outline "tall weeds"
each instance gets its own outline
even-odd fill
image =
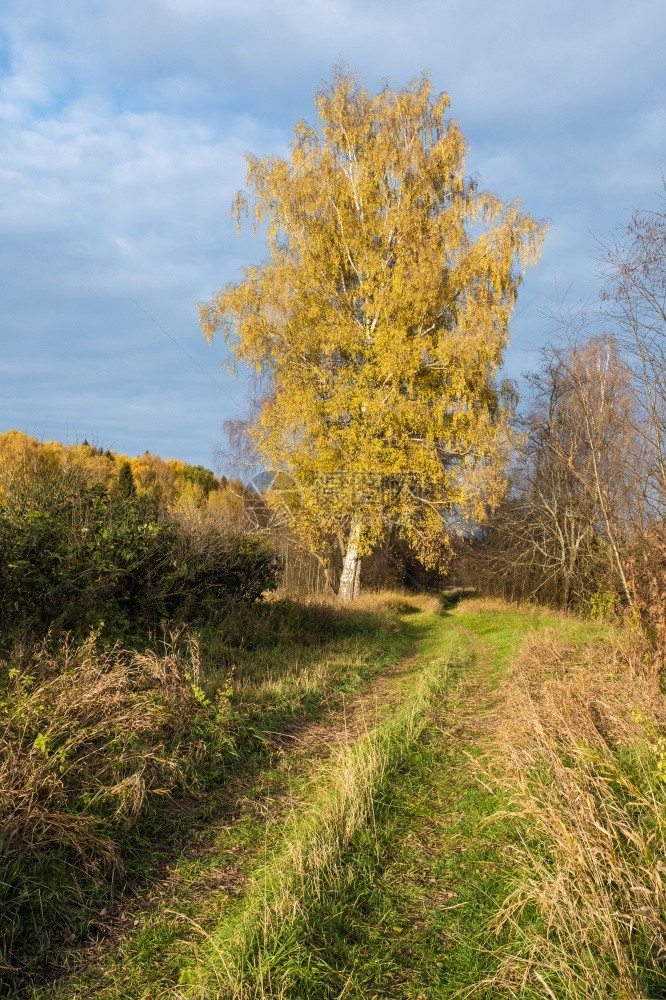
[[[89,919],[96,900],[105,899],[123,872],[126,859],[146,823],[157,818],[159,804],[174,790],[185,787],[201,764],[201,758],[223,748],[225,702],[209,703],[197,685],[198,647],[191,639],[178,651],[171,645],[162,654],[98,650],[93,638],[78,647],[65,643],[56,655],[44,644],[29,655],[19,653],[1,664],[0,742],[0,953],[9,972],[41,961],[54,939],[72,937]]]
[[[511,949],[505,950],[494,984],[498,993],[538,995],[556,998],[635,1000],[665,995],[666,980],[666,704],[648,669],[646,652],[637,634],[614,641],[567,648],[546,637],[529,641],[506,688],[492,774],[509,792],[514,817],[524,830],[520,882],[499,913],[493,927],[498,936],[511,927]]]

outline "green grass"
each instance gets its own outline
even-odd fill
[[[228,637],[223,630],[206,636],[204,670],[206,690],[211,691],[231,678],[232,702],[238,714],[250,725],[279,724],[329,710],[372,678],[405,655],[414,640],[409,622],[401,622],[393,611],[369,600],[365,608],[357,611],[328,604],[299,605],[291,601],[268,604],[261,611],[267,620],[259,634]]]
[[[5,955],[0,954],[0,991],[8,995],[25,993],[31,983],[52,975],[55,968],[74,962],[77,944],[100,922],[99,912],[123,910],[125,897],[151,895],[151,883],[183,852],[212,836],[206,825],[225,823],[237,799],[254,795],[253,787],[271,780],[274,749],[267,734],[289,728],[331,710],[390,664],[398,662],[413,645],[413,631],[385,602],[368,600],[361,608],[349,610],[324,602],[304,604],[288,601],[232,608],[201,638],[203,693],[211,698],[217,688],[231,688],[230,711],[205,723],[193,717],[190,735],[185,717],[182,721],[183,739],[201,740],[201,751],[189,756],[187,780],[196,791],[194,796],[178,790],[172,799],[153,797],[150,815],[118,832],[125,877],[73,863],[68,847],[49,844],[40,852],[20,854],[20,842],[0,856],[0,874],[6,883],[0,898],[9,900],[0,917]],[[74,788],[69,808],[75,813],[81,808]],[[84,696],[74,688],[73,697]],[[22,930],[12,935],[12,926]]]
[[[326,1000],[392,998],[439,1000],[469,993],[488,1000],[498,995],[495,986],[482,986],[495,972],[499,954],[511,949],[511,928],[498,941],[487,929],[521,876],[518,860],[522,833],[515,821],[503,814],[508,801],[484,779],[485,726],[501,680],[527,637],[549,631],[560,641],[574,644],[606,635],[609,629],[535,609],[465,600],[439,614],[403,614],[400,626],[385,609],[373,620],[366,608],[344,623],[344,635],[327,637],[323,629],[314,648],[292,630],[292,658],[286,667],[261,634],[237,662],[235,710],[250,728],[277,729],[309,714],[322,715],[418,642],[418,652],[383,692],[384,701],[369,712],[367,727],[354,741],[333,749],[313,746],[265,756],[260,766],[229,790],[234,815],[201,834],[202,850],[186,850],[175,866],[157,904],[130,914],[139,923],[108,956],[48,995],[63,1000],[96,996],[101,1000],[228,997],[237,1000]],[[539,916],[528,909],[521,918],[528,924]],[[227,664],[219,663],[219,677],[225,677]],[[544,996],[528,988],[522,996]]]
[[[484,981],[494,970],[496,942],[488,939],[487,926],[512,888],[518,873],[512,861],[512,849],[519,845],[517,829],[508,819],[497,818],[507,803],[479,779],[476,766],[483,748],[473,729],[455,730],[470,708],[473,716],[487,708],[487,695],[518,651],[525,635],[551,628],[572,639],[588,634],[588,628],[557,616],[530,611],[482,612],[467,604],[452,617],[431,625],[420,656],[443,656],[450,666],[448,685],[431,714],[430,723],[376,795],[373,823],[359,829],[326,888],[308,908],[306,919],[281,955],[282,969],[273,971],[271,988],[258,995],[329,1000],[340,997],[449,998]],[[475,994],[490,999],[496,992],[490,986]]]

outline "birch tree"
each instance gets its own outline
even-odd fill
[[[249,430],[261,459],[277,473],[270,500],[285,507],[298,534],[315,553],[333,536],[343,552],[339,596],[351,600],[359,590],[360,560],[393,527],[428,566],[445,560],[454,522],[481,517],[503,495],[502,467],[513,393],[498,378],[517,292],[525,266],[537,260],[544,229],[515,202],[507,203],[478,187],[465,171],[465,137],[448,115],[449,96],[434,93],[425,75],[401,90],[384,89],[372,96],[353,75],[341,68],[315,96],[320,125],[296,124],[289,158],[247,156],[247,194],[238,194],[234,209],[238,224],[250,210],[257,227],[266,233],[268,257],[263,264],[246,268],[240,281],[225,285],[200,311],[205,336],[223,332],[237,361],[252,368],[260,381],[259,406]]]

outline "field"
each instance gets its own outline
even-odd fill
[[[33,834],[33,852],[16,852],[2,879],[26,891],[6,895],[3,906],[15,926],[6,938],[5,994],[38,998],[314,998],[499,996],[655,998],[664,995],[666,942],[663,885],[666,748],[663,698],[646,668],[642,638],[627,627],[482,599],[459,601],[387,593],[366,596],[350,610],[326,601],[274,601],[243,609],[186,650],[182,637],[152,663],[189,661],[170,739],[144,740],[143,757],[163,761],[152,786],[143,760],[143,800],[137,804],[136,768],[132,795],[106,783],[113,809],[96,813],[95,835],[107,842],[107,866],[89,864],[99,846],[73,837],[93,835],[84,826],[56,844]],[[113,677],[122,656],[101,663],[88,648],[94,676]],[[55,755],[57,735],[44,732],[44,748],[30,751],[47,759]],[[71,797],[59,814],[91,816]],[[81,877],[71,879],[71,850],[79,850]],[[34,700],[38,684],[22,696]]]

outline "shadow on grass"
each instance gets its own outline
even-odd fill
[[[247,649],[259,649],[263,647],[307,641],[320,645],[332,639],[357,636],[371,633],[384,624],[387,610],[402,611],[385,605],[372,609],[337,603],[332,600],[300,601],[289,597],[257,604],[238,602],[226,605],[219,614],[211,618],[202,633],[206,638],[218,633],[229,646]]]
[[[472,597],[477,593],[475,588],[457,587],[443,590],[439,596],[440,604],[440,610],[443,615],[447,615],[456,607],[458,603],[464,599]]]

